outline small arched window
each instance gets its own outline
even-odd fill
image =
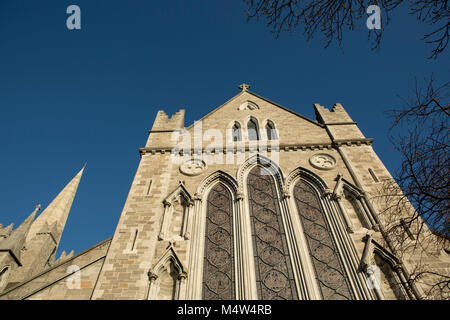
[[[259,134],[257,120],[253,118],[252,117],[249,121],[247,126],[248,130],[248,136],[249,140],[259,140]]]
[[[275,127],[272,121],[268,120],[267,125],[266,123],[266,128],[267,140],[275,140],[277,139],[277,135]]]
[[[378,252],[374,252],[374,261],[379,270],[375,270],[375,275],[379,283],[378,284],[382,292],[385,299],[390,300],[405,300],[406,298],[402,287],[401,282],[396,273],[392,268],[392,267]]]
[[[232,133],[233,141],[240,141],[242,140],[241,135],[241,127],[239,123],[240,122],[235,122],[232,128]]]

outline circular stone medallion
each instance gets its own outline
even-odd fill
[[[337,162],[335,158],[329,154],[324,153],[320,153],[312,156],[309,160],[310,164],[317,169],[328,170],[334,167],[335,167]]]
[[[191,159],[181,164],[179,171],[184,174],[189,176],[193,176],[201,174],[206,167],[206,163],[202,160],[198,159]]]

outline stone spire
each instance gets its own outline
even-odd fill
[[[48,228],[57,245],[58,245],[66,223],[78,186],[86,164],[85,164],[79,172],[64,188],[58,195],[38,217],[32,225],[26,240],[28,242],[37,234],[42,232]]]
[[[10,233],[9,236],[3,239],[4,240],[0,239],[0,251],[9,251],[13,255],[14,259],[18,262],[20,261],[20,255],[22,247],[24,246],[25,240],[28,234],[37,212],[41,209],[39,204],[35,209],[21,225]]]

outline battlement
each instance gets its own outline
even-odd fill
[[[185,111],[184,109],[180,109],[179,111],[174,114],[170,117],[162,110],[158,110],[154,123],[152,127],[152,131],[161,130],[171,130],[184,128],[184,121]]]
[[[353,122],[353,121],[344,108],[340,103],[335,103],[331,111],[327,108],[318,104],[314,104],[315,111],[316,115],[317,122],[324,124],[337,123],[344,123]]]

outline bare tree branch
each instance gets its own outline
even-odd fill
[[[426,259],[418,259],[424,254],[441,254],[443,249],[448,251],[450,240],[450,137],[449,133],[450,115],[449,93],[450,82],[436,87],[433,77],[425,81],[426,86],[420,86],[416,79],[413,96],[406,99],[402,98],[403,107],[388,112],[393,122],[390,132],[390,137],[396,149],[401,153],[403,161],[400,168],[394,175],[394,179],[385,180],[376,197],[381,202],[380,207],[385,208],[380,212],[387,235],[396,252],[401,258],[412,255],[416,257],[416,266],[411,274],[411,282],[421,282],[427,289],[425,294],[433,298],[450,297],[450,276],[446,270],[433,270],[425,263]]]
[[[335,40],[341,48],[345,30],[354,30],[356,21],[363,23],[367,16],[366,10],[371,5],[377,5],[381,8],[382,18],[381,29],[369,30],[368,35],[369,39],[372,43],[372,49],[380,49],[381,41],[385,26],[389,25],[391,12],[405,2],[409,2],[409,13],[414,16],[421,22],[433,26],[435,30],[424,35],[422,40],[433,46],[431,58],[435,58],[446,49],[449,41],[449,34],[450,12],[447,0],[368,0],[248,0],[244,0],[248,7],[247,12],[248,20],[255,18],[264,18],[267,22],[267,26],[271,28],[277,37],[283,32],[293,33],[299,29],[303,28],[303,34],[306,35],[308,42],[317,33],[321,33],[326,39],[326,48]]]

